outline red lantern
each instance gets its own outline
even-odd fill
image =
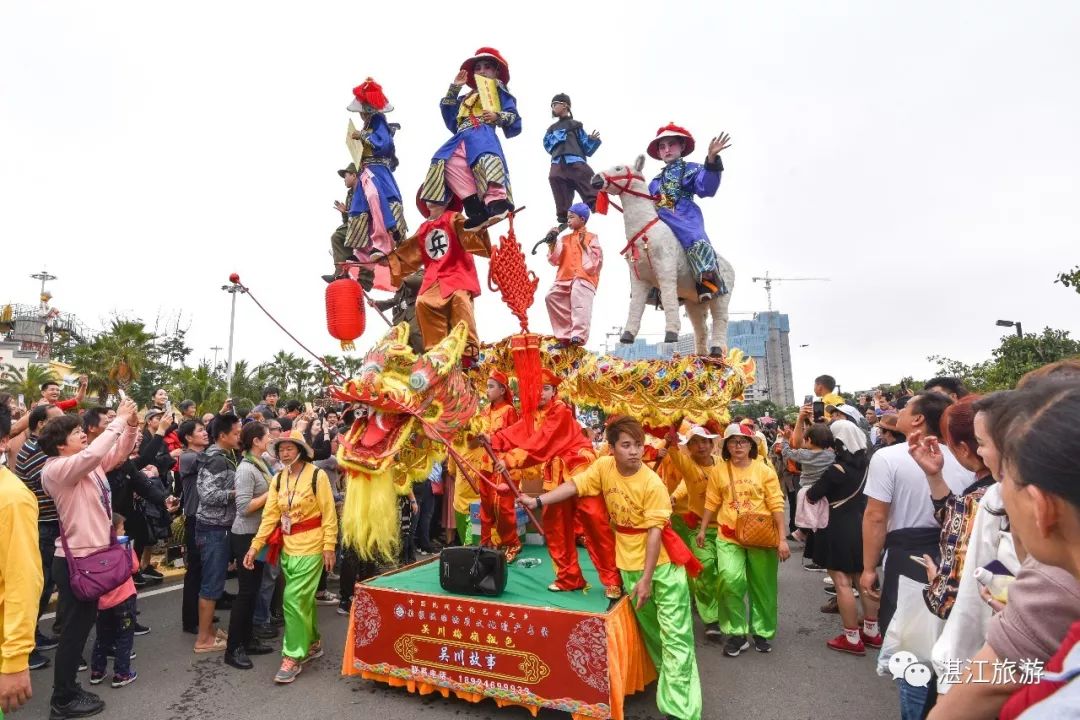
[[[333,337],[339,340],[343,351],[356,349],[353,342],[363,334],[366,324],[362,289],[356,281],[348,278],[336,280],[328,285],[326,291],[326,316],[328,332]]]

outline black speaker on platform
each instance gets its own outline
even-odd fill
[[[445,547],[440,553],[440,586],[449,593],[471,595],[496,596],[503,594],[507,581],[507,566],[505,554],[498,549],[471,546]]]

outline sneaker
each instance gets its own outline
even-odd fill
[[[88,670],[89,666],[85,658],[80,658],[78,668],[78,672],[82,672]]]
[[[28,661],[28,669],[33,670],[42,669],[46,667],[50,664],[50,659],[36,649],[31,650]]]
[[[272,613],[270,615],[269,624],[275,627],[283,627],[285,623],[284,616]]]
[[[348,607],[339,605],[335,612],[339,615],[346,616],[350,614],[350,608]]]
[[[104,709],[105,704],[97,694],[84,691],[77,684],[75,693],[67,703],[59,704],[54,701],[50,703],[50,720],[66,720],[70,718],[80,718],[98,714]]]
[[[731,636],[725,644],[723,651],[726,656],[733,657],[737,657],[741,652],[750,648],[750,643],[745,636]]]
[[[834,586],[826,586],[824,592],[828,595],[834,597],[838,594]]]
[[[112,688],[119,688],[130,684],[138,678],[136,670],[131,670],[125,674],[114,674],[112,678],[111,685]]]
[[[827,647],[836,651],[861,656],[866,654],[865,646],[861,639],[858,643],[852,643],[847,639],[846,634],[842,633],[826,643]]]
[[[145,626],[141,624],[136,621],[134,624],[134,635],[139,636],[145,635],[151,633],[151,629],[149,626]]]
[[[148,580],[145,575],[141,572],[137,572],[132,574],[132,579],[133,583],[136,588],[142,588],[148,586]]]
[[[803,569],[807,571],[814,572],[826,572],[826,568],[823,567],[813,562],[811,562],[803,565]]]
[[[719,627],[718,623],[709,623],[705,625],[705,637],[715,639],[723,637],[723,634]]]
[[[106,654],[106,658],[115,660],[115,650],[111,650]],[[129,659],[135,659],[136,655],[135,651],[131,651]]]
[[[91,685],[95,685],[99,684],[104,681],[106,674],[104,670],[100,671],[96,671],[92,670],[89,676],[89,681]]]
[[[340,598],[334,593],[328,590],[324,590],[324,591],[316,593],[315,597],[315,601],[317,605],[325,606],[338,604],[340,602]]]
[[[769,653],[773,650],[771,644],[765,637],[754,635],[753,638],[754,646],[756,651],[762,653]]]
[[[327,573],[327,579],[330,581],[340,581],[340,575],[331,571]]]
[[[274,678],[274,682],[280,684],[285,684],[292,683],[302,671],[302,664],[293,658],[285,657],[282,662],[281,665]]]
[[[834,586],[834,581],[830,576],[826,575],[823,579],[823,584],[827,586]]]
[[[324,656],[324,650],[320,640],[310,644],[308,655],[302,660],[302,664],[318,658]]]
[[[55,649],[59,643],[59,637],[54,635],[46,635],[36,631],[35,634],[35,648],[40,651]]]
[[[874,636],[870,636],[860,629],[860,638],[862,643],[867,647],[878,649],[882,647],[883,638],[880,632]]]
[[[831,597],[820,607],[820,612],[828,614],[835,614],[839,613],[837,601],[836,597]]]
[[[150,566],[142,571],[143,575],[148,578],[160,579],[164,579],[164,575],[154,567]]]

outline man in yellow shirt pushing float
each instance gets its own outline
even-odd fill
[[[523,496],[518,502],[533,510],[581,496],[602,496],[616,531],[616,564],[629,594],[649,654],[658,669],[657,706],[669,719],[698,720],[702,717],[701,689],[696,660],[687,573],[696,574],[702,566],[670,526],[671,505],[667,489],[658,475],[642,463],[644,432],[640,423],[633,418],[621,417],[609,423],[605,434],[613,455],[598,458],[583,472],[571,477],[569,481],[535,498]]]

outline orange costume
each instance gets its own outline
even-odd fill
[[[439,218],[423,223],[416,234],[404,241],[388,258],[392,284],[398,287],[404,278],[422,267],[424,275],[416,303],[416,315],[426,351],[435,346],[460,322],[466,322],[468,333],[465,355],[470,365],[478,351],[478,342],[473,307],[473,299],[481,294],[473,256],[489,257],[490,253],[490,240],[486,230],[468,231],[464,229],[465,217],[448,208]]]
[[[481,546],[492,546],[492,527],[496,529],[499,540],[498,547],[506,548],[507,561],[512,561],[521,550],[521,542],[517,530],[515,496],[509,493],[500,494],[488,484],[481,483],[480,492]],[[481,423],[484,431],[489,437],[518,422],[518,415],[511,398],[508,379],[504,373],[493,371],[490,378],[500,384],[506,389],[506,395],[497,403],[488,406],[481,414]],[[520,489],[520,476],[513,479]],[[492,476],[494,483],[500,483],[500,478]]]
[[[556,397],[545,406],[538,409],[533,417],[525,417],[491,436],[492,448],[500,453],[507,468],[524,468],[543,465],[545,491],[552,489],[588,467],[596,457],[592,444],[585,438],[571,408]],[[615,539],[603,498],[589,495],[542,508],[542,521],[549,553],[556,569],[555,581],[549,589],[561,591],[583,589],[586,585],[578,560],[575,542],[575,518],[579,518],[586,538],[586,548],[609,597],[619,597],[622,583],[615,561]],[[543,383],[557,388],[561,378],[544,368]]]

